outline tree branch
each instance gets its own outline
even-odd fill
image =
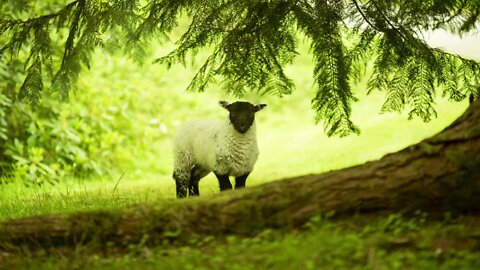
[[[0,20],[0,23],[3,23],[10,24],[9,27],[13,27],[17,25],[24,24],[22,25],[33,23],[40,22],[38,21],[50,20],[59,16],[64,12],[70,8],[78,4],[78,2],[82,1],[84,0],[75,0],[67,5],[62,9],[57,12],[40,16],[38,17],[30,18],[26,20]],[[4,32],[0,32],[1,35]]]
[[[61,15],[68,10],[80,2],[85,0],[75,0],[64,7],[64,8],[57,12],[40,16],[38,17],[30,18],[26,20],[0,20],[0,35],[13,28],[17,26],[22,26],[20,27],[28,28],[33,25],[37,25],[39,24],[43,25],[47,23],[51,20],[56,18]],[[0,53],[2,53],[6,50],[16,44],[12,40],[0,48]],[[27,30],[30,31],[30,29]]]
[[[379,13],[382,17],[387,23],[391,28],[393,30],[399,34],[402,38],[404,40],[408,40],[406,36],[395,26],[392,23],[387,16],[383,13],[381,8],[379,7],[375,1],[372,1],[373,4],[378,11]]]
[[[374,29],[379,32],[383,32],[381,30],[371,23],[369,19],[367,17],[365,13],[364,13],[356,0],[352,0],[352,1],[356,7],[356,8],[359,12],[365,21],[369,25]]]

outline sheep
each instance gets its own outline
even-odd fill
[[[198,186],[199,180],[211,172],[215,174],[219,182],[220,191],[233,189],[228,176],[235,176],[235,189],[244,188],[247,177],[253,169],[259,153],[256,139],[255,120],[255,113],[263,109],[267,104],[254,105],[244,101],[238,101],[230,104],[224,100],[218,103],[230,113],[227,121],[200,120],[187,123],[178,130],[174,139],[174,163],[173,178],[176,183],[176,194],[177,198],[187,197],[187,190],[189,196],[200,196]]]

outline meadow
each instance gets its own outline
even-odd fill
[[[129,246],[125,252],[90,252],[81,248],[69,252],[61,250],[23,256],[0,252],[0,268],[61,269],[290,269],[478,269],[480,262],[478,239],[480,235],[480,220],[474,216],[453,216],[449,213],[433,216],[419,212],[412,216],[403,216],[398,213],[381,213],[377,215],[357,215],[347,218],[335,218],[333,214],[315,216],[303,229],[273,231],[269,229],[254,237],[239,237],[232,235],[223,235],[191,240],[191,243],[173,244],[151,247],[140,244]],[[184,90],[199,67],[202,57],[187,67],[175,66],[168,70],[164,67],[150,64],[153,58],[164,55],[174,45],[170,44],[151,49],[152,57],[140,65],[121,55],[97,51],[91,69],[83,73],[80,79],[78,89],[63,106],[67,109],[88,105],[84,110],[94,114],[104,108],[122,111],[125,122],[119,123],[113,134],[129,138],[120,141],[116,160],[105,175],[89,177],[65,176],[57,184],[27,185],[20,181],[8,181],[0,186],[0,221],[45,214],[61,214],[104,209],[119,209],[133,205],[146,203],[157,204],[175,200],[175,186],[171,177],[172,159],[172,140],[175,129],[185,121],[202,118],[226,118],[226,112],[217,105],[220,99],[233,100],[238,98],[224,94],[221,84],[214,84],[206,93],[186,93]],[[418,119],[407,120],[408,109],[401,113],[379,113],[385,98],[384,93],[375,92],[367,95],[365,78],[353,86],[358,102],[353,105],[353,120],[361,129],[361,134],[340,138],[330,138],[325,135],[321,123],[316,125],[309,101],[314,94],[311,57],[308,53],[308,44],[300,40],[301,48],[299,56],[287,69],[287,73],[296,83],[296,91],[291,95],[282,97],[266,96],[253,92],[239,98],[255,102],[267,103],[268,107],[256,116],[260,156],[254,171],[247,181],[247,187],[303,174],[319,173],[364,163],[413,144],[442,130],[465,110],[468,102],[453,103],[439,96],[437,102],[438,117],[427,124]],[[200,181],[201,196],[210,197],[218,193],[218,184],[213,174]]]

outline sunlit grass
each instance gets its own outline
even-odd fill
[[[13,183],[2,187],[2,195],[0,198],[0,220],[7,220],[27,216],[58,213],[67,213],[125,207],[141,203],[156,202],[160,203],[163,198],[166,198],[170,190],[166,187],[160,187],[152,182],[129,182],[131,183],[116,186],[115,181],[100,181],[102,180],[84,182],[72,179],[54,186],[49,185],[39,186],[28,186]]]

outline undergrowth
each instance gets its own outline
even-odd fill
[[[478,216],[460,216],[453,218],[447,213],[443,216],[432,217],[425,213],[418,212],[413,215],[405,216],[397,213],[358,215],[337,218],[331,213],[315,216],[300,229],[290,230],[264,230],[254,237],[242,237],[233,235],[192,238],[185,242],[173,244],[169,242],[152,247],[142,242],[122,248],[111,246],[99,252],[80,246],[73,250],[59,250],[37,251],[26,256],[16,256],[6,253],[0,253],[0,268],[7,269],[23,267],[30,269],[220,269],[412,269],[477,269],[480,265],[480,220]]]

